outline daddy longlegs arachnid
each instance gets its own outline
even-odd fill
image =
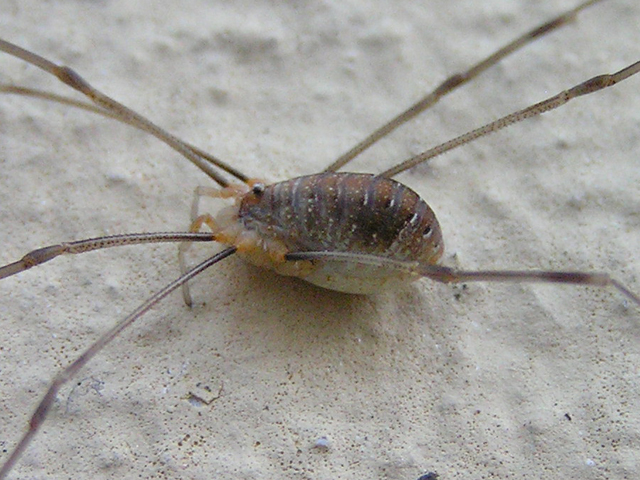
[[[431,321],[443,313],[444,307],[440,308],[438,303],[430,304],[434,290],[434,286],[424,297],[420,292],[406,293],[402,291],[383,295],[373,300],[358,299],[354,300],[346,296],[321,292],[314,288],[305,286],[289,280],[281,280],[289,291],[285,292],[275,292],[265,287],[266,291],[260,292],[266,296],[260,306],[255,304],[257,297],[253,297],[253,302],[249,296],[251,287],[242,287],[241,281],[233,279],[233,285],[228,286],[228,291],[217,289],[219,302],[214,299],[208,301],[207,310],[201,312],[202,323],[195,325],[190,321],[188,326],[182,326],[183,317],[179,326],[177,320],[164,330],[157,331],[150,327],[145,331],[132,334],[136,339],[133,345],[129,344],[124,351],[128,359],[118,366],[108,364],[113,360],[106,359],[107,364],[97,365],[92,362],[88,368],[82,372],[100,372],[96,375],[89,373],[83,373],[76,377],[76,385],[69,385],[60,393],[52,411],[51,416],[44,425],[43,429],[48,430],[47,435],[40,435],[36,441],[27,450],[21,462],[24,468],[31,468],[39,470],[44,468],[52,473],[59,473],[52,462],[58,457],[58,462],[67,464],[70,472],[74,471],[70,464],[70,460],[62,460],[66,455],[70,459],[75,459],[73,465],[78,467],[78,471],[83,468],[82,463],[96,464],[96,470],[102,470],[106,476],[117,474],[111,469],[121,468],[127,459],[136,459],[145,466],[143,470],[148,477],[153,472],[168,474],[176,477],[181,476],[181,468],[188,468],[189,475],[197,476],[198,472],[206,476],[215,473],[223,477],[228,476],[233,472],[243,471],[242,475],[258,476],[254,473],[273,478],[295,474],[286,472],[325,470],[325,473],[340,477],[338,469],[347,465],[346,471],[356,471],[360,474],[377,473],[379,477],[381,469],[390,478],[400,477],[402,472],[414,473],[419,470],[418,466],[425,468],[432,468],[440,472],[453,471],[460,471],[465,469],[480,468],[483,461],[479,452],[467,451],[468,445],[485,445],[488,452],[495,450],[505,452],[509,445],[509,433],[504,430],[494,431],[496,427],[491,421],[489,412],[495,409],[496,415],[502,410],[498,407],[493,406],[486,399],[484,390],[491,389],[491,381],[495,381],[491,371],[485,373],[483,378],[487,380],[476,393],[472,395],[475,403],[468,403],[462,404],[451,392],[456,392],[455,387],[467,390],[469,377],[464,377],[460,372],[468,374],[465,356],[472,347],[458,349],[451,345],[465,324],[460,322],[451,326],[452,331],[446,334],[442,332],[446,324],[444,319],[436,320],[432,327],[426,326],[427,320]],[[614,303],[608,308],[606,316],[601,310],[595,312],[591,317],[584,317],[588,309],[579,310],[568,316],[574,319],[576,324],[565,328],[574,332],[578,331],[587,336],[595,330],[596,334],[601,331],[597,328],[617,330],[617,334],[610,334],[609,341],[614,339],[620,343],[620,352],[632,352],[633,346],[628,345],[631,341],[621,341],[622,326],[603,321],[604,325],[586,330],[584,324],[589,322],[594,323],[594,317],[603,318],[614,315],[618,318],[629,318],[627,328],[632,333],[637,311],[632,308],[626,309],[614,306],[624,304],[624,297],[613,295],[609,292],[580,289],[554,288],[546,286],[533,289],[537,292],[575,290],[581,291],[569,291],[562,298],[576,297],[582,302],[590,302],[591,307],[597,304],[590,297],[600,298],[598,305],[601,309],[603,304]],[[610,403],[598,399],[590,402],[588,406],[576,412],[562,411],[561,404],[567,392],[563,391],[555,403],[544,404],[546,411],[551,411],[554,415],[540,418],[540,411],[531,409],[527,411],[530,424],[524,426],[519,423],[519,433],[513,434],[520,439],[524,434],[532,436],[529,445],[539,445],[538,438],[545,438],[558,430],[580,429],[572,424],[557,424],[548,419],[567,418],[572,418],[571,422],[582,420],[584,428],[591,428],[590,424],[597,423],[601,429],[603,421],[594,414],[601,407],[611,407]],[[142,362],[137,361],[138,354],[137,349],[153,348],[145,345],[154,340],[158,342],[167,341],[171,347],[172,336],[179,336],[182,332],[177,329],[191,330],[204,325],[211,329],[211,334],[219,339],[204,338],[203,328],[191,335],[190,342],[194,345],[198,345],[197,352],[189,352],[189,355],[178,355],[173,352],[159,360],[155,359],[157,363],[163,365],[164,377],[158,378],[154,381],[149,381],[148,377],[142,382],[133,378],[133,374],[140,374],[140,370],[147,370],[154,361]],[[434,461],[431,456],[435,450],[430,442],[424,439],[424,435],[434,435],[433,429],[427,428],[426,421],[419,417],[425,415],[436,424],[441,423],[447,423],[451,431],[439,431],[437,436],[441,445],[445,444],[450,445],[452,438],[457,437],[453,432],[464,430],[469,435],[469,420],[473,419],[488,428],[477,427],[478,431],[471,434],[475,438],[471,443],[465,442],[453,448],[460,451],[450,454],[457,457],[454,461],[446,454]],[[35,386],[47,382],[51,376],[52,365],[47,371],[41,372],[37,380],[32,375],[28,375],[31,381],[28,385],[25,378],[25,389],[19,390],[14,386],[11,391],[11,398],[6,398],[3,408],[16,416],[24,413],[41,393]],[[85,305],[84,317],[101,317],[101,320],[95,320],[92,329],[97,331],[90,334],[85,330],[86,341],[72,347],[73,353],[59,353],[56,362],[63,364],[77,356],[76,350],[80,351],[92,342],[91,338],[96,338],[100,332],[107,329],[108,322],[113,316],[113,310],[106,312],[104,301],[100,301],[96,304]],[[30,291],[29,297],[25,297],[21,300],[11,301],[10,303],[18,302],[23,312],[17,315],[24,321],[39,319],[46,322],[47,316],[52,314],[51,309],[55,308],[35,307],[36,302],[33,298],[36,294],[37,287],[33,286]],[[492,356],[495,362],[501,363],[509,374],[508,380],[517,383],[520,369],[529,369],[538,373],[547,367],[543,360],[535,362],[519,359],[521,362],[510,364],[507,360],[502,360],[499,351],[492,351],[486,356]],[[158,421],[158,412],[151,412],[147,409],[148,404],[142,404],[138,395],[147,388],[155,388],[159,390],[158,397],[168,396],[174,400],[166,403],[167,407],[167,418]],[[180,383],[188,383],[192,389],[199,383],[194,380],[193,368],[194,363],[205,364],[209,371],[200,370],[200,375],[205,375],[204,380],[207,384],[203,391],[212,391],[209,401],[200,401],[197,399],[206,394],[185,395],[185,388],[181,390],[182,398],[178,391]],[[552,319],[546,319],[551,324],[546,326],[540,325],[541,320],[536,319],[532,322],[530,316],[531,306],[525,304],[517,314],[524,332],[528,332],[529,324],[534,323],[537,330],[544,329],[551,335],[555,335],[559,323],[565,320],[558,316],[555,325]],[[512,286],[504,291],[510,292],[502,296],[502,308],[498,307],[489,310],[479,317],[473,317],[472,323],[504,309],[509,305],[515,306],[520,304],[523,286]],[[556,341],[547,339],[548,345],[540,340],[533,346],[545,345],[543,351],[557,354],[564,348],[584,348],[587,339],[582,337],[579,339],[573,338],[571,342],[563,343],[560,339]],[[127,417],[130,424],[149,425],[148,432],[143,428],[138,427],[139,434],[134,435],[127,440],[121,440],[117,445],[112,429],[126,429]],[[115,381],[111,380],[116,374],[116,370],[128,366],[133,370],[131,379],[123,382],[137,382],[132,386],[128,386],[131,398],[126,397],[127,386],[115,385]],[[85,406],[88,418],[82,419],[82,426],[74,417],[77,411],[83,409],[78,404],[91,394],[98,406],[96,412]],[[407,326],[394,313],[394,309],[410,309],[410,315],[414,320],[421,317],[426,319],[419,323],[421,328]],[[75,274],[61,274],[57,282],[52,282],[49,290],[55,293],[56,298],[68,284],[74,281]],[[105,279],[105,283],[109,285],[108,273],[103,270],[110,265],[110,261],[124,254],[120,253],[113,254],[107,250],[101,253],[107,260],[100,260],[100,270],[94,270],[93,275],[98,271],[103,272],[99,275]],[[55,268],[54,263],[67,262],[77,265],[72,271],[77,272],[82,268],[83,262],[81,256],[68,259],[55,261],[45,267],[23,274],[24,276],[37,274],[38,270]],[[518,398],[522,391],[527,391],[527,401],[534,402],[538,399],[547,397],[538,397],[544,393],[534,389],[530,390],[524,387],[520,390],[512,390],[511,400]],[[602,459],[593,459],[585,457],[583,467],[592,469],[591,463],[602,469],[613,470],[613,466],[604,463],[604,452],[599,452],[603,455]],[[608,383],[601,375],[591,374],[593,379],[602,380],[603,386],[599,390],[596,380],[595,391],[610,391],[619,389],[618,382]],[[37,442],[47,443],[49,451],[55,454],[46,461],[30,449],[36,449]],[[105,176],[112,184],[112,193],[124,184],[131,183],[129,179],[113,175]],[[245,270],[258,277],[252,287],[266,282],[270,283],[274,276],[268,273],[257,273],[253,270]],[[450,305],[455,301],[450,289],[435,287],[439,295],[448,295],[446,302],[453,310],[452,315],[460,313],[455,311],[457,308]],[[79,449],[92,448],[92,444],[96,454],[91,461],[83,462],[81,456],[75,453]],[[314,447],[313,438],[319,438],[328,437],[330,446],[326,452],[321,451]],[[242,303],[245,309],[244,313],[235,317],[229,314],[228,310],[230,303]],[[109,415],[104,419],[104,411],[111,405],[120,403],[125,413],[116,415]],[[463,176],[466,169],[478,168],[468,159],[462,159],[456,165],[461,171],[456,176]],[[395,344],[399,339],[413,336],[415,340],[409,347],[399,352]],[[66,435],[61,433],[57,435],[53,430],[59,428],[78,433],[78,440],[70,440],[74,436],[70,434],[69,439],[51,438]],[[541,448],[543,455],[548,456],[549,464],[556,468],[556,464],[551,461],[552,456],[557,447],[551,445]],[[361,43],[364,49],[371,44],[375,45],[375,41],[379,42],[382,37],[371,34],[370,38],[364,37]],[[544,293],[540,293],[542,298],[539,302],[538,310],[547,315],[556,314],[546,310],[544,306],[553,305],[554,302],[545,303]],[[391,321],[391,325],[370,325],[371,319],[363,317],[370,317],[374,311],[379,317],[375,322]],[[560,375],[565,379],[569,368],[576,364],[577,359],[573,358],[574,362],[566,362],[562,368]],[[219,102],[224,103],[224,92],[212,90],[208,93]],[[94,278],[89,282],[89,276],[85,276],[84,289],[96,288],[98,281]],[[420,172],[406,177],[413,179],[422,179],[430,173],[423,168]],[[440,174],[451,166],[445,159],[442,163],[442,171],[437,167],[429,167],[435,169],[431,173]],[[119,287],[112,287],[111,292],[113,299],[123,300],[125,293],[117,293]],[[306,317],[312,317],[321,315],[325,318],[315,321],[321,325],[314,325],[311,320],[303,321],[302,326],[298,323]],[[620,378],[614,378],[624,384],[631,378],[631,373],[620,372]],[[236,262],[234,270],[224,270],[222,275],[235,276],[240,264]],[[13,437],[17,438],[18,434],[10,438],[0,439],[7,444],[4,448],[10,450],[13,445]],[[234,302],[229,300],[228,296],[232,295],[234,299],[239,299],[238,289],[244,293],[244,302]],[[527,130],[534,130],[533,125],[540,128],[544,122],[529,121],[527,125]],[[301,389],[309,391],[302,393],[303,410],[297,411],[293,406],[301,401],[300,394]],[[550,165],[559,165],[564,168],[568,168],[566,164],[567,160],[563,158],[550,163]],[[576,211],[586,208],[583,201],[573,199]],[[49,230],[43,246],[57,240]],[[493,158],[488,158],[483,161],[486,170],[492,170]],[[242,344],[241,352],[234,356],[235,351],[229,345],[234,343]],[[482,292],[482,296],[491,296],[494,288],[501,289],[493,285]],[[389,165],[387,155],[383,154],[384,159],[379,161],[382,170]],[[570,146],[562,148],[556,148],[556,155],[567,154]],[[37,246],[31,244],[32,237],[28,236],[25,241],[17,243],[28,245],[26,249]],[[76,165],[92,166],[93,158],[84,158],[83,162]],[[613,440],[620,442],[620,437],[624,438],[619,429],[611,429],[617,436]],[[393,378],[397,373],[396,369],[405,373],[406,377],[401,380]],[[292,316],[284,315],[296,313],[292,309],[301,310],[296,321],[291,321]],[[569,472],[575,472],[580,468],[576,465],[564,465]],[[564,443],[563,435],[554,435],[553,442]],[[364,311],[364,316],[353,319],[354,315],[353,310]],[[539,267],[546,264],[538,258],[531,268]],[[494,267],[481,262],[480,256],[474,263],[479,267],[483,266]],[[24,428],[24,420],[15,422],[15,429]],[[238,53],[242,61],[246,61],[246,52],[240,49]],[[368,399],[375,397],[376,401],[370,408],[366,407]],[[426,373],[437,372],[436,376],[428,379],[422,378]],[[410,398],[414,396],[421,397],[425,389],[429,391],[428,398]],[[193,411],[186,413],[182,412],[184,405],[189,405]],[[11,372],[11,378],[15,379],[21,377],[20,372]],[[608,72],[609,64],[601,69],[597,69],[596,73]],[[306,395],[316,397],[311,403],[305,403]],[[464,420],[456,419],[461,408],[464,412]],[[615,95],[610,92],[615,92],[618,86],[601,95],[608,96]],[[490,350],[491,338],[487,343],[482,345],[482,349]],[[97,190],[88,188],[89,201]],[[417,457],[406,461],[407,452],[411,452]],[[363,384],[369,384],[370,391],[362,393]],[[622,407],[622,416],[626,412],[633,411],[633,408]],[[598,357],[589,356],[591,368]],[[155,442],[155,447],[140,446],[140,444]],[[451,188],[452,192],[457,193],[456,197],[462,196],[459,189]],[[47,327],[42,327],[38,334],[45,336]],[[620,399],[616,400],[622,403],[636,401],[632,398],[626,398],[625,402]],[[419,300],[419,307],[411,306],[411,301]],[[124,416],[124,423],[117,425],[120,415]],[[517,467],[522,468],[527,468],[527,464],[525,460]],[[310,379],[306,374],[313,369],[315,374]],[[511,471],[510,466],[501,466],[504,472]],[[559,91],[574,84],[570,83],[556,89]],[[180,352],[188,351],[189,340]],[[610,5],[593,7],[601,10],[612,6]],[[508,136],[508,132],[498,134],[500,139]],[[574,375],[579,376],[584,374],[583,370],[577,370]],[[623,278],[627,283],[627,277],[616,273],[615,277]],[[76,69],[82,74],[89,78],[84,69]],[[96,426],[96,422],[106,422],[104,427]],[[126,335],[117,342],[126,344]],[[522,351],[530,355],[532,346]],[[76,306],[75,301],[71,308],[82,310],[81,306]],[[195,286],[198,297],[202,295],[198,286]],[[387,33],[389,37],[393,37],[393,27]],[[83,233],[79,231],[72,236],[81,237]],[[589,266],[589,258],[585,255],[585,265]],[[341,316],[347,317],[347,322],[340,322]],[[486,76],[491,75],[491,70],[483,75],[487,84]],[[30,193],[34,195],[43,195],[37,190]],[[577,169],[576,161],[570,164],[572,168]],[[427,195],[420,192],[430,204],[431,202]],[[53,151],[46,154],[57,159]],[[564,268],[567,261],[556,264]],[[26,369],[23,358],[19,366]],[[97,254],[86,254],[95,260]],[[10,282],[21,282],[19,276]],[[461,291],[462,301],[468,295]],[[297,298],[295,302],[288,300],[289,296]],[[536,296],[529,296],[530,303],[535,300]],[[180,310],[179,316],[185,317],[184,310]],[[450,233],[445,227],[446,241]],[[258,353],[257,347],[265,347],[263,351]],[[322,91],[318,91],[318,98],[322,99]],[[518,256],[513,256],[512,262],[519,260]],[[164,266],[162,270],[164,276],[168,267]],[[213,422],[203,427],[201,422]],[[484,435],[488,436],[490,441],[488,446]],[[599,342],[605,342],[601,337],[596,335]],[[294,425],[290,423],[291,418],[298,422]],[[54,338],[48,341],[52,344],[58,339]],[[160,454],[157,452],[167,452],[172,448],[171,453]],[[154,399],[149,401],[149,405],[159,400]],[[632,224],[630,220],[626,227],[630,229]],[[594,386],[587,383],[582,383],[589,388]],[[29,399],[29,405],[25,405],[25,398]],[[89,259],[84,265],[90,268]],[[597,350],[603,347],[596,342]],[[514,389],[513,384],[504,390]],[[335,405],[340,406],[337,414],[335,409]],[[474,419],[485,416],[485,420],[478,420]],[[491,119],[485,117],[483,121],[474,126]],[[585,102],[577,99],[577,105]],[[479,309],[485,305],[480,304],[475,307]],[[429,340],[424,336],[436,336]],[[526,380],[532,382],[535,375]],[[580,395],[573,398],[575,404]],[[319,338],[327,341],[314,342]],[[289,396],[297,398],[282,400]],[[71,124],[68,116],[65,123]],[[24,253],[19,248],[17,255]],[[585,250],[589,251],[589,245],[585,245]],[[500,464],[501,460],[495,460],[495,464]],[[166,229],[163,224],[158,230]],[[148,230],[144,222],[145,227],[138,230]],[[312,412],[312,417],[307,416],[308,412]],[[178,220],[175,225],[183,225]],[[61,233],[65,227],[59,226]],[[579,330],[579,320],[583,329]],[[473,410],[469,405],[477,405]],[[547,42],[548,38],[537,43]],[[562,116],[561,112],[552,115]],[[331,341],[333,339],[333,345],[327,346]],[[7,349],[9,343],[3,342]],[[152,432],[161,430],[162,434]],[[54,447],[52,442],[56,442],[58,446]],[[497,140],[485,140],[489,143]],[[496,167],[496,172],[500,171],[500,167]],[[434,207],[437,214],[440,209]],[[332,301],[335,305],[326,305]],[[56,418],[62,424],[57,425]],[[611,454],[610,450],[606,450],[606,454]],[[299,40],[304,47],[304,40]],[[234,422],[228,421],[233,416]],[[414,453],[416,448],[421,453]],[[524,53],[520,51],[515,57]],[[496,66],[493,71],[501,69]],[[419,142],[423,143],[421,134]],[[63,284],[56,288],[58,282]],[[584,268],[589,271],[595,268]],[[310,81],[313,77],[305,77]],[[629,269],[632,276],[634,270]],[[398,355],[404,357],[400,361]],[[394,445],[387,450],[389,444]],[[247,457],[247,449],[251,451]],[[623,464],[620,469],[627,468]],[[206,315],[207,323],[203,322]],[[265,49],[265,44],[259,46]],[[92,117],[91,122],[97,122]],[[508,164],[502,164],[503,169]],[[565,315],[564,310],[559,315]],[[448,383],[448,388],[442,387]],[[66,453],[59,451],[67,449]],[[615,350],[612,355],[619,353]],[[360,322],[357,318],[364,318]],[[285,323],[278,324],[278,320]],[[473,336],[473,332],[466,332]],[[347,355],[343,352],[347,348]],[[218,418],[212,420],[213,415]],[[167,156],[166,152],[160,155]],[[596,156],[595,152],[589,155]],[[604,357],[610,360],[603,352]],[[545,435],[537,438],[536,435]],[[505,260],[500,261],[501,266]],[[305,45],[310,48],[310,43]],[[461,257],[460,262],[466,257]],[[558,415],[561,410],[563,415]],[[179,415],[182,419],[175,418]],[[299,174],[308,172],[296,172]],[[203,183],[201,179],[197,183]],[[13,283],[14,289],[17,283]],[[50,345],[52,349],[57,347]],[[257,371],[261,376],[257,377]],[[88,413],[94,412],[94,416]],[[538,456],[541,452],[535,452]],[[479,84],[483,81],[478,79]],[[580,435],[581,440],[585,437]],[[91,79],[92,84],[96,83]],[[337,422],[336,418],[342,421]],[[143,220],[148,221],[148,217]],[[9,241],[4,244],[9,245]],[[546,376],[544,381],[548,381]],[[514,421],[514,425],[519,422]],[[597,320],[598,324],[602,321]]]

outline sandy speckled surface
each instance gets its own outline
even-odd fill
[[[192,289],[198,305],[190,311],[175,294],[121,337],[61,391],[48,421],[11,478],[415,479],[432,470],[444,480],[493,478],[632,479],[640,469],[640,313],[615,292],[582,288],[512,285],[470,285],[465,289],[419,282],[402,290],[364,299],[333,293],[252,268],[232,258],[201,277]],[[359,139],[449,75],[478,60],[514,36],[575,3],[570,1],[488,1],[210,2],[47,1],[6,1],[0,13],[0,35],[52,59],[72,66],[100,88],[184,138],[237,165],[243,171],[272,180],[318,171]],[[606,271],[640,292],[640,170],[639,165],[640,77],[450,154],[400,179],[424,196],[438,214],[447,245],[446,263],[471,268],[556,268]],[[136,131],[86,113],[32,99],[1,96],[0,109],[0,262],[13,261],[30,249],[60,241],[115,233],[185,229],[193,187],[208,180],[166,147]],[[178,274],[175,246],[125,248],[61,259],[0,283],[0,450],[12,449],[51,377],[111,325]],[[600,73],[613,71],[638,59],[640,8],[634,0],[612,0],[583,13],[579,22],[520,52],[357,160],[352,169],[375,172],[457,134]],[[70,93],[40,71],[2,54],[0,81]],[[194,247],[193,260],[208,255],[213,247]],[[210,405],[189,401],[191,392],[209,398]]]

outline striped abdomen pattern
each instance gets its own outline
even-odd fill
[[[345,173],[322,173],[297,178],[268,185],[261,185],[244,195],[240,202],[237,221],[247,230],[255,231],[261,238],[276,240],[283,243],[289,252],[316,251],[348,252],[375,255],[401,260],[415,260],[434,264],[442,255],[443,249],[441,230],[432,210],[420,196],[408,187],[394,180],[369,174]]]

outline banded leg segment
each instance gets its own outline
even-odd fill
[[[558,108],[576,98],[596,92],[615,85],[640,72],[640,60],[614,73],[598,75],[559,93],[540,102],[505,116],[417,155],[381,173],[378,175],[390,178],[398,174],[430,160],[446,152],[503,129],[513,124]]]
[[[195,234],[216,236],[214,235],[216,234],[200,233],[200,230],[204,224],[214,232],[219,230],[214,218],[209,214],[204,214],[197,217],[192,223],[189,230]],[[185,275],[188,269],[186,262],[186,253],[193,243],[190,242],[184,242],[179,244],[178,256],[180,271],[181,275]],[[188,282],[184,282],[181,287],[183,298],[186,305],[191,307],[193,302],[188,284]]]
[[[547,34],[575,20],[579,12],[603,0],[588,0],[574,8],[535,28],[514,40],[465,71],[451,76],[444,81],[431,92],[387,123],[379,128],[332,163],[325,171],[337,171],[375,143],[409,121],[436,104],[441,98],[474,79],[486,70],[495,65],[504,58],[529,44],[538,38]]]
[[[118,114],[93,104],[42,90],[6,84],[0,85],[0,93],[5,93],[33,97],[69,106],[93,113],[107,118],[112,119],[139,129],[148,133],[148,131],[140,127],[137,123],[133,123],[122,117]],[[195,155],[200,157],[204,160],[230,174],[241,181],[248,181],[248,177],[230,165],[211,154],[187,142],[182,141],[185,147],[189,149]]]
[[[209,214],[199,214],[199,208],[200,200],[202,197],[219,198],[225,199],[235,197],[244,191],[243,186],[232,185],[222,188],[217,188],[201,186],[196,187],[190,211],[191,221],[189,231],[195,234],[199,233],[205,224],[215,235],[219,232],[219,228],[213,216]],[[186,254],[191,246],[191,242],[184,242],[179,245],[178,257],[181,275],[184,275],[187,271]],[[182,293],[184,302],[187,306],[191,307],[193,303],[188,283],[186,281],[182,286]]]
[[[292,252],[285,256],[286,260],[317,260],[351,262],[382,267],[388,267],[406,273],[444,283],[483,282],[556,283],[602,287],[612,287],[616,289],[640,308],[640,296],[606,273],[596,272],[568,271],[535,270],[527,271],[503,270],[482,270],[474,271],[458,270],[443,266],[407,261],[400,261],[378,256],[361,254],[337,252]]]
[[[189,242],[207,242],[216,241],[215,235],[210,233],[178,232],[156,232],[154,233],[144,233],[128,234],[100,237],[52,245],[31,251],[18,261],[0,267],[0,279],[8,277],[49,261],[61,255],[68,254],[78,254],[100,249],[130,245],[150,243]]]
[[[60,388],[75,377],[78,372],[82,368],[125,329],[131,325],[172,292],[188,281],[216,263],[231,255],[236,251],[235,247],[230,247],[203,262],[184,274],[151,297],[130,314],[105,333],[80,356],[63,370],[56,375],[43,398],[32,415],[27,430],[17,445],[10,453],[7,459],[0,469],[0,479],[4,479],[21,456],[46,419]]]
[[[186,158],[221,186],[228,186],[229,182],[214,169],[213,165],[235,176],[241,181],[246,181],[247,176],[209,154],[205,159],[201,158],[199,151],[141,115],[98,90],[91,85],[74,70],[66,66],[56,64],[36,54],[4,40],[0,39],[0,50],[8,54],[23,60],[49,73],[65,84],[84,95],[101,109],[111,114],[119,120],[151,134]]]

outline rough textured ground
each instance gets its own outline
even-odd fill
[[[232,258],[201,277],[193,288],[197,305],[190,311],[175,294],[110,347],[59,394],[49,420],[22,460],[13,478],[413,479],[434,470],[444,479],[516,478],[605,479],[635,478],[640,466],[640,312],[614,292],[582,288],[511,285],[470,285],[465,289],[419,282],[401,291],[365,298],[335,294],[252,268]],[[170,130],[253,174],[273,181],[319,170],[360,138],[449,75],[471,64],[516,35],[575,3],[570,1],[467,1],[227,2],[25,1],[5,2],[0,17],[2,36],[54,60],[72,65],[93,83]],[[446,263],[472,268],[542,268],[603,270],[640,292],[640,170],[638,166],[640,78],[454,152],[399,179],[417,190],[436,210],[447,238]],[[169,149],[137,131],[78,111],[29,98],[0,97],[0,262],[13,261],[32,248],[64,240],[124,232],[185,229],[193,187],[208,180]],[[91,343],[99,334],[178,274],[175,246],[123,248],[60,260],[0,283],[0,448],[12,449],[52,375]],[[375,172],[439,142],[600,73],[613,71],[638,59],[640,8],[634,0],[608,1],[584,13],[578,22],[522,51],[358,159],[352,170]],[[69,93],[42,72],[2,54],[0,80]],[[200,246],[193,250],[193,261],[214,250]],[[192,392],[211,402],[194,402]]]

